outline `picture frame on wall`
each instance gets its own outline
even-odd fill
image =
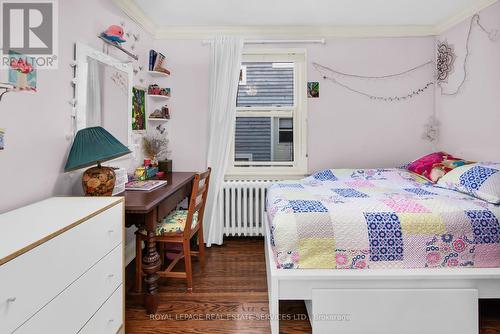
[[[139,87],[133,87],[132,108],[132,131],[142,131],[146,130],[146,89]]]
[[[9,82],[16,90],[20,91],[37,92],[37,75],[36,64],[28,57],[22,54],[13,51],[9,51],[9,61],[8,78]]]
[[[308,98],[319,98],[319,82],[308,82],[307,85],[307,94]]]

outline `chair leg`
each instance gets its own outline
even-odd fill
[[[187,287],[188,291],[192,291],[192,271],[191,260],[190,245],[190,241],[188,240],[184,240],[183,245],[183,249],[185,262],[185,266],[187,283]]]
[[[135,291],[138,293],[142,293],[142,240],[137,234],[136,236],[136,248],[135,269]]]
[[[203,233],[203,229],[201,226],[200,229],[198,231],[198,239],[199,255],[199,259],[201,267],[204,268],[205,266],[205,247]]]

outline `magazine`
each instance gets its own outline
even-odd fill
[[[163,180],[148,180],[146,181],[132,181],[127,183],[125,187],[126,190],[143,191],[150,191],[157,188],[167,184],[167,181]]]

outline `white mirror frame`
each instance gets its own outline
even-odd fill
[[[128,78],[128,84],[127,123],[127,132],[128,142],[124,143],[129,149],[133,151],[132,132],[132,105],[133,71],[133,67],[131,63],[125,63],[94,49],[86,44],[78,42],[75,46],[75,63],[76,65],[74,86],[75,84],[75,100],[76,114],[74,115],[75,119],[75,135],[78,130],[88,127],[86,125],[87,90],[88,88],[87,82],[88,78],[88,63],[87,58],[89,57],[125,73]]]

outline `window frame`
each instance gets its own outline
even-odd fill
[[[236,107],[236,116],[234,121],[231,150],[226,173],[226,179],[263,179],[300,178],[307,174],[307,80],[307,54],[306,49],[292,49],[288,48],[266,49],[257,48],[253,49],[244,49],[242,57],[242,63],[247,62],[275,62],[280,63],[294,62],[294,106],[285,106],[275,107],[271,106],[261,107]],[[270,117],[293,118],[293,151],[294,161],[290,162],[259,162],[253,161],[247,162],[239,161],[235,161],[235,131],[236,117]],[[274,167],[236,167],[239,166],[249,166],[263,165],[264,166],[271,165]]]

